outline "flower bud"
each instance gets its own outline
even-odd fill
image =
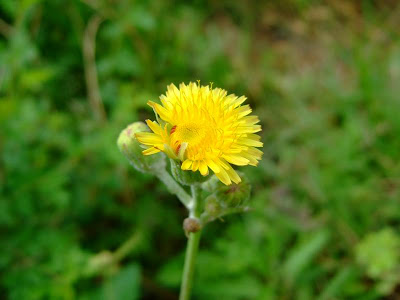
[[[245,205],[250,198],[251,186],[246,176],[243,173],[239,172],[238,173],[242,180],[239,184],[232,184],[228,186],[223,184],[216,178],[212,178],[206,182],[201,185],[207,191],[213,194],[218,200],[224,208],[233,208]]]
[[[245,205],[250,198],[251,189],[251,185],[242,176],[242,181],[238,184],[233,184],[229,186],[223,185],[216,191],[215,196],[221,201],[229,208],[233,208]]]
[[[181,162],[176,160],[171,159],[171,172],[176,181],[177,181],[183,185],[191,185],[201,183],[209,179],[210,175],[205,176],[201,175],[199,171],[195,172],[190,171],[181,169]]]
[[[204,212],[201,216],[201,223],[206,224],[227,215],[238,213],[242,213],[248,211],[249,207],[246,205],[250,198],[251,186],[246,178],[243,174],[239,174],[242,180],[239,184],[231,184],[229,187],[218,181],[211,179],[202,185],[203,188],[212,193],[205,200]]]
[[[213,217],[218,217],[221,213],[223,211],[223,207],[222,207],[220,202],[215,195],[209,195],[205,200],[205,213],[210,216]]]
[[[130,162],[133,167],[139,171],[144,172],[153,172],[166,167],[165,159],[164,155],[160,153],[155,155],[147,156],[142,154],[143,149],[140,144],[135,137],[135,133],[142,132],[148,132],[149,128],[142,122],[136,122],[131,124],[123,130],[120,134],[118,138],[117,144],[120,150],[126,157]]]
[[[222,187],[220,180],[215,176],[211,176],[211,178],[203,183],[202,184],[202,189],[210,193],[212,193],[217,190],[221,185]]]

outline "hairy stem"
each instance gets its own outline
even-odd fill
[[[186,192],[172,177],[165,169],[163,169],[156,173],[157,177],[164,183],[169,191],[177,196],[178,198],[185,206],[189,211],[193,208],[194,203],[192,199]]]
[[[188,245],[186,251],[182,280],[179,300],[189,300],[193,283],[194,274],[195,268],[195,264],[198,251],[201,234],[201,230],[189,233]],[[201,202],[200,195],[201,191],[199,185],[192,185],[192,195],[194,203],[193,207],[190,210],[190,217],[195,218],[200,218]]]

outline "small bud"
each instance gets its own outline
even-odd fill
[[[213,217],[218,217],[221,213],[223,209],[223,208],[221,205],[221,204],[215,195],[211,195],[207,197],[205,201],[205,213],[210,216]]]
[[[233,208],[245,205],[250,198],[251,186],[246,176],[243,173],[239,172],[238,173],[242,180],[239,184],[232,183],[232,184],[228,186],[223,184],[216,178],[212,178],[208,181],[202,184],[202,187],[207,191],[213,194],[218,200],[221,205],[225,208]]]
[[[218,189],[221,185],[221,181],[215,176],[211,176],[211,178],[203,183],[202,184],[202,188],[206,191],[211,193]]]
[[[182,170],[181,167],[181,162],[176,160],[171,159],[171,172],[174,178],[180,183],[184,185],[191,185],[199,183],[206,181],[210,178],[210,175],[205,176],[201,175],[199,171],[195,172],[194,172],[190,170]]]
[[[120,134],[118,138],[117,144],[120,150],[127,158],[130,162],[133,167],[139,171],[144,172],[151,172],[156,171],[161,168],[165,168],[165,157],[161,153],[153,155],[147,156],[142,154],[143,149],[140,144],[135,137],[135,133],[142,132],[148,132],[149,128],[142,122],[136,122],[131,124],[123,130]]]
[[[221,186],[215,194],[217,198],[225,204],[229,208],[233,208],[245,205],[250,198],[251,189],[251,185],[242,177],[242,182],[238,184],[233,184],[229,186]]]
[[[201,216],[201,220],[202,224],[206,224],[227,215],[246,212],[250,209],[246,205],[250,198],[251,186],[244,174],[240,173],[242,180],[239,184],[232,184],[227,186],[220,182],[212,179],[202,185],[207,191],[213,193],[205,199],[204,213]]]
[[[199,231],[201,229],[201,225],[199,220],[195,218],[189,218],[186,218],[183,223],[183,228],[187,236],[190,233],[194,233]]]

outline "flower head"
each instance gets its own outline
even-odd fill
[[[232,181],[238,183],[242,180],[230,164],[241,166],[248,165],[256,166],[262,155],[262,151],[257,150],[264,145],[260,140],[260,136],[254,133],[261,131],[258,117],[249,115],[252,111],[249,105],[242,105],[247,98],[243,96],[238,97],[233,94],[228,95],[225,90],[208,86],[201,86],[192,82],[187,85],[182,83],[178,88],[173,84],[169,85],[165,95],[160,96],[162,105],[149,101],[148,103],[156,113],[157,122],[148,120],[146,121],[152,132],[137,133],[136,136],[139,142],[149,147],[143,151],[143,155],[151,155],[161,151],[165,153],[171,158],[182,162],[181,169],[185,170],[198,171],[204,176],[208,175],[210,168],[224,184],[229,185]]]

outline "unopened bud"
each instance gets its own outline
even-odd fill
[[[134,133],[144,132],[148,132],[149,128],[142,122],[136,122],[131,124],[123,130],[120,134],[118,139],[117,144],[120,150],[127,158],[130,162],[133,167],[138,170],[142,172],[152,172],[157,170],[161,168],[165,168],[165,157],[161,153],[152,155],[146,156],[142,154],[143,149],[141,145],[137,140]]]
[[[205,199],[204,213],[201,216],[201,220],[202,224],[206,224],[224,216],[232,214],[246,212],[250,208],[246,205],[250,198],[251,186],[244,174],[238,172],[242,180],[239,184],[232,184],[227,186],[220,182],[212,179],[202,185],[208,191],[213,193]]]
[[[211,193],[217,190],[221,185],[221,181],[215,176],[211,176],[211,178],[203,183],[202,184],[202,188],[206,191]]]
[[[210,216],[213,217],[218,217],[221,213],[223,209],[220,202],[215,195],[211,195],[207,197],[205,201],[205,213]]]
[[[251,186],[246,176],[241,172],[237,172],[241,178],[241,182],[237,184],[233,183],[227,186],[221,183],[216,177],[212,178],[208,181],[202,184],[202,187],[215,196],[218,200],[221,205],[225,208],[234,208],[240,206],[245,205],[250,198]]]
[[[243,205],[250,199],[250,195],[251,187],[248,183],[244,183],[242,182],[238,184],[231,184],[230,186],[226,186],[222,187],[218,190],[216,194],[217,198],[225,203],[227,207],[237,207]]]
[[[250,198],[251,189],[251,185],[242,177],[242,181],[238,184],[232,184],[228,186],[221,186],[215,194],[217,198],[221,201],[223,201],[226,207],[232,208],[244,205]]]

